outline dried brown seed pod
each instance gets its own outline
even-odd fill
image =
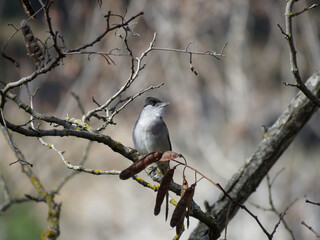
[[[173,178],[175,168],[171,169],[169,169],[163,177],[156,197],[156,202],[154,210],[154,215],[158,215],[160,213],[161,207],[161,206],[166,195],[168,195],[168,192],[170,184]],[[167,213],[166,215],[166,220],[167,218]]]
[[[41,67],[43,65],[44,61],[44,54],[33,33],[27,21],[26,20],[22,20],[20,24],[26,46],[28,53],[29,57],[30,57],[37,67]]]
[[[184,215],[178,222],[176,226],[176,234],[179,235],[181,234],[184,229],[183,225],[184,221]]]
[[[169,192],[167,192],[166,195],[166,200],[165,205],[166,203],[165,208],[165,221],[167,221],[169,212]]]
[[[178,223],[184,219],[186,212],[187,207],[189,210],[191,203],[192,199],[194,195],[195,188],[195,184],[193,184],[188,188],[187,188],[184,194],[179,201],[173,213],[171,218],[170,225],[172,227],[176,227]]]
[[[156,162],[159,161],[162,155],[162,153],[160,152],[152,152],[143,157],[135,162],[130,166],[126,169],[121,172],[119,176],[120,178],[120,179],[124,180],[128,179],[136,174],[140,172],[144,169],[151,164]]]

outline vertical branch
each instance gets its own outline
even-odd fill
[[[295,46],[293,38],[292,23],[293,17],[295,17],[299,15],[293,13],[293,7],[296,0],[289,0],[286,5],[285,14],[285,31],[283,30],[279,24],[278,25],[282,33],[287,41],[289,49],[289,58],[291,71],[294,77],[296,83],[295,84],[291,84],[285,83],[285,85],[293,86],[298,88],[299,89],[315,104],[319,107],[320,107],[320,99],[311,92],[306,86],[303,82],[300,73],[298,66],[297,59],[297,55],[296,57],[297,52]]]
[[[51,18],[49,14],[49,10],[53,2],[54,1],[50,0],[46,3],[44,10],[44,12],[46,20],[49,30],[49,32],[53,40],[53,44],[54,48],[57,53],[59,57],[60,58],[66,57],[65,56],[62,52],[59,46],[58,45],[57,39],[58,31],[54,32],[51,21]]]
[[[19,154],[18,149],[15,144],[12,138],[12,137],[9,132],[8,128],[6,124],[6,121],[4,117],[3,110],[4,109],[0,108],[0,120],[1,118],[4,126],[4,130],[10,146],[11,146],[17,158],[17,160],[9,164],[11,165],[16,163],[19,162],[23,165],[28,165],[32,167],[33,165],[30,163],[26,161],[22,158],[21,158]]]
[[[22,171],[29,179],[32,184],[36,190],[40,198],[44,200],[48,207],[48,215],[47,217],[48,227],[42,234],[42,239],[49,240],[57,239],[60,234],[59,220],[60,216],[60,212],[61,204],[56,203],[54,200],[54,195],[45,190],[44,186],[42,184],[39,179],[34,173],[31,168],[29,164],[21,164]],[[18,158],[22,160],[22,162],[27,162],[23,154],[16,146],[12,144],[12,141],[10,137],[10,133],[7,131],[2,131],[6,138],[11,148],[18,156]]]

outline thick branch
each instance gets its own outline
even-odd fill
[[[35,130],[16,125],[6,121],[6,124],[9,129],[20,134],[31,137],[59,136],[61,137],[72,136],[81,138],[105,144],[111,148],[115,152],[119,153],[125,157],[133,161],[140,155],[134,150],[121,144],[120,142],[113,140],[110,136],[102,134],[87,131],[83,130],[71,129],[57,129],[43,130],[39,129]],[[4,120],[0,119],[0,124],[2,124]]]
[[[248,159],[247,164],[234,175],[225,188],[226,192],[236,201],[241,204],[245,202],[250,195],[254,192],[264,177],[286,149],[301,129],[307,122],[316,110],[318,109],[312,101],[301,92],[299,92],[288,107],[287,109],[269,129],[260,143],[257,147],[253,155]],[[210,207],[210,212],[216,217],[216,223],[220,228],[221,232],[224,229],[227,215],[228,208],[230,204],[230,201],[223,193],[216,202]],[[311,76],[306,83],[307,88],[316,96],[320,97],[320,72],[318,72]],[[190,239],[198,239],[208,231],[208,227],[201,222],[191,235]],[[230,220],[234,217],[239,208],[236,204],[233,204],[230,210],[228,218]],[[217,238],[211,237],[212,240]]]

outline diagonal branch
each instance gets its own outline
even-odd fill
[[[17,81],[9,83],[5,86],[5,88],[0,91],[1,94],[1,96],[2,94],[0,107],[3,108],[5,101],[6,93],[12,89],[16,87],[18,87],[29,82],[30,82],[42,74],[45,74],[50,71],[57,66],[58,66],[61,59],[62,58],[58,57],[56,58],[44,67],[33,72],[31,75],[24,77]]]
[[[132,62],[131,66],[132,70],[130,76],[120,89],[107,101],[102,105],[95,109],[91,110],[82,117],[82,121],[86,122],[87,121],[96,113],[105,109],[113,102],[113,100],[120,96],[123,92],[127,90],[130,86],[137,78],[139,74],[144,67],[142,64],[143,60],[152,49],[154,43],[156,39],[156,33],[154,33],[153,38],[150,43],[148,48],[142,53],[140,57],[135,58],[132,56]],[[135,68],[134,63],[136,60],[137,64]],[[129,47],[127,46],[128,51],[131,51]],[[130,55],[132,55],[133,54],[131,52]]]
[[[310,118],[317,109],[316,105],[300,91],[288,107],[287,109],[269,129],[251,157],[247,160],[247,164],[235,174],[224,189],[233,199],[239,203],[244,203],[248,198],[257,188],[270,169],[294,139],[297,134]],[[211,213],[215,216],[216,224],[220,229],[221,232],[224,229],[227,216],[228,208],[230,204],[230,200],[222,193],[217,202],[214,203],[209,209]],[[306,88],[316,96],[320,96],[320,72],[317,72],[307,80],[306,85]],[[201,236],[207,233],[208,227],[201,222],[191,235],[190,239],[198,239],[199,235]],[[228,217],[229,222],[233,218],[239,209],[239,206],[233,204],[230,210]],[[218,237],[216,233],[211,239],[215,239]]]
[[[68,50],[67,53],[77,52],[93,46],[97,43],[101,41],[101,39],[105,37],[106,34],[114,30],[119,29],[126,26],[135,19],[144,14],[145,13],[141,12],[137,14],[136,14],[126,21],[125,21],[123,17],[121,17],[123,21],[121,21],[123,22],[112,27],[109,26],[109,24],[107,24],[107,27],[103,33],[101,34],[94,40],[77,48]],[[108,16],[116,16],[116,15],[109,13]],[[108,23],[108,18],[107,21]]]
[[[36,137],[55,136],[66,137],[71,136],[85,139],[97,142],[102,143],[110,147],[113,151],[118,153],[131,160],[134,161],[138,158],[139,154],[134,150],[130,148],[125,146],[119,142],[114,140],[110,136],[93,132],[86,131],[81,129],[77,130],[78,129],[49,129],[51,130],[31,129],[25,128],[21,126],[13,124],[10,122],[6,121],[6,126],[7,124],[8,129],[26,136],[32,137]],[[3,124],[3,119],[0,118],[0,124]]]

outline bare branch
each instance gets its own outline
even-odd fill
[[[163,83],[160,84],[156,86],[151,86],[145,89],[143,89],[139,92],[133,96],[128,98],[123,105],[119,108],[115,109],[111,115],[109,116],[107,121],[101,127],[97,129],[97,131],[101,131],[101,130],[105,129],[105,127],[109,124],[113,122],[113,118],[121,111],[131,102],[136,98],[140,96],[146,92],[151,90],[154,89],[159,88],[165,84]]]
[[[17,160],[9,164],[10,165],[12,165],[19,162],[20,163],[23,165],[28,165],[32,167],[33,165],[30,163],[26,161],[22,158],[20,157],[18,149],[12,138],[12,137],[9,132],[7,127],[6,122],[4,117],[2,108],[0,108],[0,116],[3,121],[3,127],[0,126],[1,129],[5,129],[3,130],[7,133],[5,135],[8,139],[8,141],[14,152],[17,158]]]
[[[59,183],[54,192],[54,193],[58,193],[67,182],[73,177],[79,173],[79,171],[72,171],[70,174],[63,178],[63,180]],[[85,163],[88,158],[88,154],[91,148],[92,144],[92,142],[90,142],[88,143],[81,160],[79,163],[81,166]]]
[[[98,133],[91,132],[83,130],[72,129],[56,129],[46,130],[36,129],[38,130],[24,128],[6,121],[8,128],[18,133],[22,134],[26,136],[35,137],[54,136],[58,136],[63,137],[72,136],[81,138],[96,142],[103,143],[107,145],[115,152],[119,153],[125,157],[133,161],[138,157],[135,150],[132,149],[123,145],[119,142],[112,139],[110,136]],[[0,118],[0,124],[2,121]]]
[[[140,65],[146,55],[152,50],[152,47],[155,41],[156,35],[156,33],[155,33],[151,42],[150,43],[149,47],[142,53],[140,57],[134,58],[133,57],[132,67],[133,71],[128,79],[122,87],[106,102],[97,108],[91,110],[82,117],[82,120],[85,122],[89,120],[93,115],[94,114],[100,111],[102,111],[108,108],[111,103],[125,91],[129,88],[132,83],[136,80],[139,75],[140,71],[144,68]],[[138,62],[136,67],[134,67],[134,61]]]
[[[2,96],[0,107],[3,108],[5,101],[6,94],[12,89],[16,87],[18,87],[29,82],[33,80],[37,77],[42,74],[44,74],[50,71],[54,68],[59,65],[60,57],[58,57],[56,58],[48,64],[41,68],[35,71],[30,75],[26,77],[24,77],[17,81],[13,82],[7,84],[4,89],[0,91],[0,93]]]
[[[77,94],[72,91],[71,90],[71,94],[75,99],[81,112],[81,114],[85,114],[85,111],[83,105],[80,100],[80,98]]]
[[[30,106],[24,103],[14,94],[12,94],[8,92],[5,96],[14,102],[19,106],[19,108],[23,109],[26,113],[30,114],[33,118],[37,119],[50,123],[54,123],[60,126],[62,126],[66,128],[71,128],[72,126],[72,124],[65,120],[60,119],[53,116],[47,116],[40,113],[34,110],[33,107]],[[0,121],[1,123],[1,118]]]
[[[214,57],[218,60],[220,60],[220,57],[225,57],[224,52],[227,45],[227,43],[225,43],[225,44],[219,53],[218,53],[214,51],[203,51],[205,52],[192,51],[188,50],[189,47],[191,42],[187,45],[186,49],[177,49],[167,48],[153,47],[152,50],[157,51],[165,51],[170,52],[183,53],[195,55],[209,56],[213,56]]]
[[[58,42],[57,35],[58,37],[58,32],[54,32],[51,21],[51,16],[50,18],[49,12],[50,8],[53,3],[53,0],[49,0],[45,5],[44,10],[44,12],[48,28],[49,28],[49,32],[53,40],[53,46],[55,50],[58,55],[57,58],[59,58],[59,60],[65,57],[65,56],[62,52],[59,46],[57,40]]]
[[[286,214],[285,212],[280,215],[278,223],[276,224],[273,231],[270,235],[271,236],[268,236],[270,240],[271,240],[276,232],[276,231],[280,224]]]
[[[23,199],[18,199],[13,203],[21,203],[26,201],[38,199],[40,201],[44,200],[48,207],[48,218],[47,216],[48,228],[43,232],[42,236],[50,236],[51,239],[55,239],[59,236],[60,232],[59,221],[61,204],[57,204],[54,200],[54,195],[51,195],[47,192],[37,176],[33,173],[32,168],[28,165],[21,164],[22,172],[27,176],[39,195],[39,197],[33,198],[28,197]],[[3,128],[1,128],[2,132],[5,136],[11,148],[18,154],[20,159],[24,162],[27,162],[22,152],[10,143],[8,135],[6,134],[10,134]],[[11,204],[6,206],[8,208]]]
[[[73,49],[68,50],[67,53],[79,52],[80,51],[92,46],[101,41],[102,38],[108,33],[112,31],[126,26],[135,19],[145,13],[141,12],[133,16],[128,20],[127,21],[123,21],[121,24],[118,24],[112,27],[111,28],[108,24],[106,30],[101,34],[94,40],[89,43],[83,45],[83,46]],[[110,11],[108,17],[113,16],[120,16],[118,15],[111,14]],[[123,17],[121,18],[124,20]]]
[[[293,140],[300,130],[302,128],[317,109],[313,102],[300,91],[293,100],[286,110],[270,128],[268,128],[268,132],[257,147],[253,155],[247,160],[247,164],[235,174],[224,189],[235,201],[241,204],[244,203],[251,194],[258,186],[269,170]],[[225,194],[222,194],[217,202],[212,205],[209,209],[216,219],[216,224],[222,229],[224,228],[230,200]],[[319,96],[320,94],[320,71],[309,78],[306,84],[308,88],[314,95]],[[197,235],[197,233],[207,231],[208,229],[204,224],[200,223],[191,236],[190,239],[194,239],[193,234]],[[235,215],[239,208],[239,206],[234,204],[231,208],[229,216],[229,220]]]
[[[308,228],[310,231],[314,233],[317,238],[320,238],[320,234],[314,230],[311,226],[307,225],[304,221],[301,221],[301,224]]]
[[[316,96],[307,88],[302,79],[300,73],[297,62],[297,58],[296,53],[297,53],[294,42],[293,37],[292,24],[292,20],[294,16],[298,16],[292,13],[294,2],[295,4],[296,0],[289,0],[286,5],[285,16],[285,30],[282,29],[278,23],[278,26],[288,43],[290,58],[289,56],[291,71],[294,77],[296,84],[290,84],[286,83],[286,85],[290,86],[294,86],[301,90],[308,98],[312,100],[313,103],[320,107],[320,99]]]
[[[320,6],[319,4],[314,4],[309,7],[307,7],[300,11],[296,13],[294,13],[293,12],[292,17],[295,17],[305,12]]]
[[[14,198],[0,206],[0,216],[6,211],[14,204],[18,204],[33,201],[40,202],[44,202],[44,199],[40,197],[32,197],[28,195],[25,196],[27,197],[21,198]]]
[[[306,203],[309,203],[315,205],[320,206],[320,202],[313,202],[307,199],[306,198]]]

